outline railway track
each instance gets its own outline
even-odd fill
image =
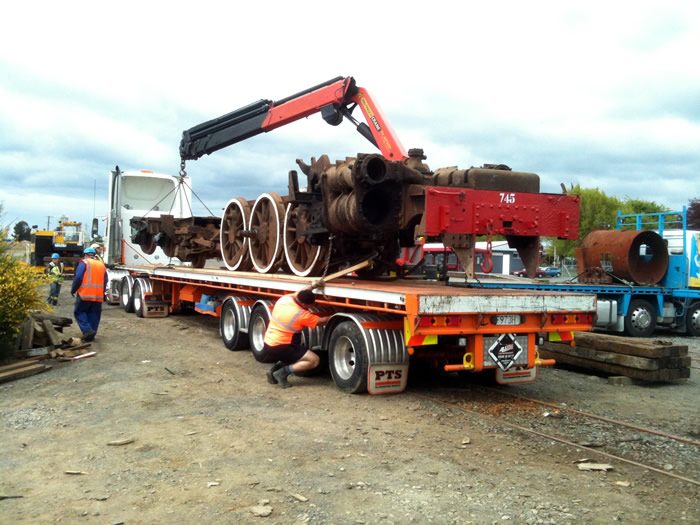
[[[432,386],[423,393],[414,390],[412,394],[419,399],[487,420],[493,423],[544,439],[554,441],[611,461],[624,463],[693,485],[700,486],[700,441],[695,439],[576,409],[567,405],[522,396],[493,387],[473,384],[458,388],[452,387],[441,389]]]

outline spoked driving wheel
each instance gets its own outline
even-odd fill
[[[220,235],[220,242],[222,259],[226,267],[230,270],[249,271],[252,267],[248,247],[248,239],[242,235],[249,220],[251,209],[249,202],[245,199],[239,197],[230,200],[226,207],[222,217]]]
[[[286,209],[283,232],[284,255],[288,266],[294,274],[302,277],[318,275],[325,260],[326,246],[315,245],[311,244],[308,236],[302,233],[308,227],[309,221],[308,212],[304,207],[300,208],[297,204],[289,203]]]
[[[276,193],[262,193],[255,202],[252,209],[248,229],[252,232],[249,241],[249,251],[252,263],[258,273],[266,273],[274,271],[279,266],[282,246],[281,237],[281,230],[284,205],[281,197]]]

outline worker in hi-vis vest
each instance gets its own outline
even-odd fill
[[[71,290],[71,294],[76,297],[74,309],[74,316],[82,334],[82,341],[94,341],[100,323],[102,303],[105,297],[106,277],[106,266],[97,258],[96,249],[89,247],[84,250],[84,258],[77,264]]]
[[[61,287],[61,283],[63,279],[64,265],[60,260],[60,255],[54,252],[51,256],[51,261],[46,269],[46,273],[49,275],[50,281],[49,295],[47,299],[47,303],[54,306],[58,305],[58,301]]]
[[[266,362],[277,361],[267,373],[268,382],[272,384],[279,384],[283,389],[291,386],[287,379],[292,374],[314,369],[319,365],[320,359],[318,355],[301,344],[301,331],[306,327],[313,328],[328,321],[330,317],[321,317],[308,310],[315,302],[315,296],[311,289],[307,288],[295,293],[289,294],[282,297],[277,301],[272,311],[269,323],[264,339],[264,347],[261,353],[262,360]]]

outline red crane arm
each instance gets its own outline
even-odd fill
[[[407,158],[407,154],[397,137],[374,101],[365,89],[357,86],[353,77],[337,77],[328,81],[276,102],[261,100],[227,114],[184,131],[180,146],[181,160],[192,160],[213,152],[261,133],[270,131],[320,111],[327,124],[339,125],[345,117],[356,125],[358,131],[379,148],[382,154],[389,160],[401,160]],[[352,116],[352,112],[356,106],[360,107],[367,123],[358,123]]]

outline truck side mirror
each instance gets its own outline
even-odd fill
[[[99,222],[97,218],[93,218],[92,222],[91,231],[92,238],[94,238],[98,236],[99,226]]]

